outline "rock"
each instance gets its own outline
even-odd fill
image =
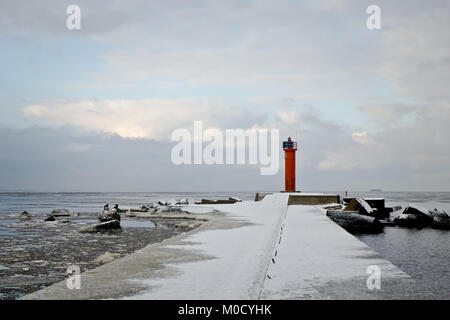
[[[195,202],[195,204],[233,204],[239,201],[238,200],[237,198],[230,198],[228,199],[219,199],[215,200],[205,199],[201,199],[201,201],[199,202]]]
[[[411,228],[417,228],[421,229],[426,225],[422,222],[424,221],[418,218],[421,218],[415,215],[401,214],[394,218],[394,222],[397,226]]]
[[[370,207],[368,203],[363,200],[359,198],[355,198],[351,200],[350,200],[346,206],[343,210],[346,211],[356,211],[363,215],[371,216],[375,216],[375,210]]]
[[[112,220],[104,222],[103,222],[93,226],[89,226],[80,228],[79,231],[81,233],[92,233],[104,231],[113,230],[121,230],[120,223],[120,221],[116,220]]]
[[[109,221],[116,220],[120,221],[121,217],[117,210],[115,209],[106,209],[101,212],[98,218],[98,220],[101,222],[105,222]]]
[[[96,225],[95,226],[96,229],[99,230],[116,229],[120,229],[120,221],[118,220],[111,220],[109,221],[103,222]]]
[[[385,207],[385,199],[383,198],[366,198],[362,199],[373,209],[376,209],[376,211],[372,213],[375,216],[379,219],[384,219],[389,217],[389,215],[390,211]]]
[[[158,212],[171,213],[179,213],[184,212],[178,207],[169,206],[165,207],[161,207],[157,209]]]
[[[402,214],[397,215],[394,219],[394,223],[399,226],[404,227],[412,228],[416,228],[420,229],[431,225],[433,221],[433,217],[426,209],[412,206],[407,206]]]
[[[69,210],[65,209],[55,209],[51,211],[52,215],[61,214],[70,214]]]
[[[239,198],[235,197],[229,197],[229,200],[232,201],[238,202],[242,202],[243,201]]]
[[[352,197],[343,197],[342,199],[342,203],[345,205],[346,205],[352,200],[356,198]]]
[[[427,217],[431,219],[433,218],[433,214],[431,213],[426,209],[425,208],[411,205],[407,206],[409,207],[406,207],[403,213],[406,214],[410,214],[423,216]]]
[[[176,202],[177,205],[187,205],[189,201],[188,200],[187,198],[183,199],[182,199]]]
[[[105,253],[101,255],[94,260],[94,262],[103,264],[108,263],[120,257],[120,254],[116,253],[105,252]]]
[[[44,221],[55,221],[56,220],[54,216],[53,215],[49,215]]]
[[[177,228],[185,228],[189,227],[189,224],[186,222],[180,222],[182,223],[175,224],[174,227]]]
[[[433,216],[433,220],[431,226],[431,227],[435,229],[450,230],[450,216],[444,211],[440,211],[436,209],[434,209],[434,210],[430,212]]]
[[[18,215],[18,218],[21,220],[30,220],[31,218],[30,214],[27,211],[23,211],[22,213]]]
[[[384,227],[377,218],[364,215],[360,214],[359,211],[340,211],[328,210],[327,215],[328,217],[350,233],[379,233],[383,231]]]
[[[402,227],[415,228],[419,228],[419,229],[430,226],[433,221],[433,216],[427,209],[410,205],[404,209],[403,213],[396,216],[394,219],[395,224]]]
[[[384,219],[389,218],[389,213],[386,209],[384,205],[384,198],[369,198],[365,199],[357,198],[347,198],[347,202],[346,207],[342,210],[347,211],[358,211],[360,214],[369,216],[374,217],[378,219]]]
[[[149,207],[148,207],[144,205],[142,206],[138,209],[130,209],[130,212],[147,212],[149,211]]]
[[[337,205],[333,206],[328,206],[324,207],[324,209],[331,210],[341,210],[343,208],[342,205]]]

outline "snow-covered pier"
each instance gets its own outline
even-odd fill
[[[81,274],[81,289],[68,289],[64,281],[24,297],[24,299],[203,299],[386,299],[433,298],[433,296],[415,288],[415,282],[406,274],[326,217],[321,205],[288,205],[290,193],[279,193],[265,196],[263,200],[258,202],[246,201],[240,203],[207,206],[222,213],[198,214],[210,220],[196,229],[159,243],[150,245],[132,254]],[[380,277],[373,282],[379,270]],[[195,213],[196,205],[190,208]]]

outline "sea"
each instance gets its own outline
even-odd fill
[[[450,231],[436,230],[427,228],[419,230],[395,227],[386,227],[384,233],[367,235],[354,235],[360,240],[372,248],[378,253],[415,279],[420,287],[432,293],[437,299],[450,299]],[[232,196],[245,200],[253,200],[256,192],[239,192],[140,192],[128,193],[124,192],[108,193],[95,192],[83,193],[0,193],[0,221],[11,219],[12,215],[25,211],[38,216],[45,216],[55,208],[64,208],[70,211],[95,216],[107,203],[111,206],[117,204],[124,209],[136,208],[141,205],[153,203],[163,200],[178,200],[187,198],[192,203],[203,198],[210,199],[225,199]],[[435,208],[450,212],[450,192],[419,192],[349,191],[347,196],[354,196],[372,198],[385,198],[387,206],[405,206],[412,204],[420,206],[430,210]],[[12,239],[23,236],[13,228],[8,228],[0,223],[0,239],[6,237]],[[0,270],[7,267],[2,262],[2,255],[3,248],[0,247]],[[328,191],[307,191],[316,192],[337,193],[344,197],[344,192]]]

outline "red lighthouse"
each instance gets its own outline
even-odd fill
[[[285,152],[285,191],[290,192],[295,192],[296,188],[296,184],[295,180],[296,174],[295,170],[296,162],[295,157],[295,153],[297,150],[297,142],[288,137],[288,140],[283,142],[283,149]]]

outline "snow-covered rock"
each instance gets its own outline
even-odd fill
[[[101,255],[94,260],[94,262],[104,264],[112,261],[120,257],[120,254],[116,253],[105,252],[105,253]]]
[[[425,208],[411,204],[407,207],[406,207],[403,213],[406,214],[424,215],[430,218],[430,219],[433,218],[433,214],[429,213],[431,212]]]
[[[187,198],[183,199],[182,199],[176,202],[177,205],[187,205],[189,202]]]
[[[445,211],[434,209],[434,210],[430,212],[433,216],[433,221],[431,227],[437,229],[450,230],[450,217]]]

